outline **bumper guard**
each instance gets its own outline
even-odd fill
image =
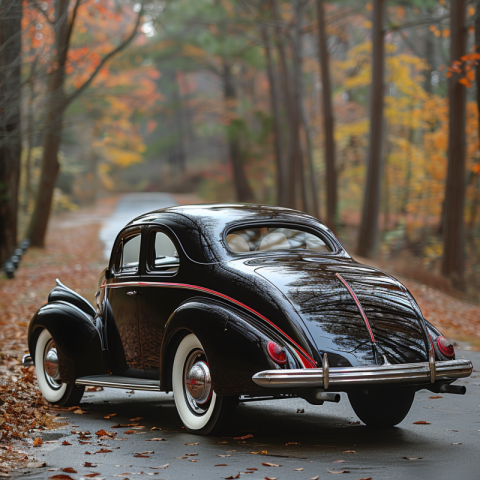
[[[378,366],[346,367],[329,367],[324,356],[324,368],[308,369],[270,370],[259,372],[251,378],[257,385],[267,388],[301,388],[320,387],[325,389],[333,387],[338,389],[344,386],[389,384],[395,385],[412,384],[431,384],[437,381],[447,381],[470,376],[473,369],[472,361],[464,359],[445,361],[415,363],[399,364],[386,364]]]

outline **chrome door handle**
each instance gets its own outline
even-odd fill
[[[126,295],[132,296],[137,295],[137,292],[135,291],[130,291],[126,293],[128,294]]]

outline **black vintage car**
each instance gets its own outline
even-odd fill
[[[393,277],[353,260],[335,237],[321,222],[299,211],[266,206],[221,204],[171,207],[143,215],[130,222],[117,236],[108,267],[100,278],[95,307],[59,282],[30,322],[28,337],[30,355],[24,357],[24,365],[35,365],[39,386],[46,400],[57,405],[78,405],[86,385],[172,392],[178,412],[187,430],[204,435],[217,432],[231,415],[238,401],[301,397],[316,405],[340,400],[339,392],[346,392],[356,415],[369,426],[394,426],[406,417],[417,390],[463,394],[466,387],[452,385],[453,380],[471,375],[472,362],[455,358],[454,347],[423,316],[411,293]]]

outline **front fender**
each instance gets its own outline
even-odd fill
[[[93,323],[93,317],[71,304],[60,301],[55,301],[41,307],[31,319],[28,332],[28,344],[30,353],[33,359],[35,358],[35,348],[38,337],[43,329],[47,329],[54,339],[58,352],[60,374],[62,381],[68,384],[73,384],[77,378],[87,375],[104,374],[108,372],[102,353],[100,338],[98,332]]]
[[[266,346],[269,341],[274,341],[285,346],[287,354],[287,363],[283,368],[301,368],[297,360],[275,332],[266,332],[255,326],[255,321],[247,314],[215,300],[199,298],[183,303],[172,315],[167,323],[160,353],[161,361],[160,382],[162,391],[171,391],[171,372],[176,349],[183,337],[189,333],[194,333],[204,348],[211,374],[213,389],[217,394],[226,395],[255,394],[262,389],[252,381],[252,376],[264,368],[277,369],[281,367],[272,361],[267,352]]]

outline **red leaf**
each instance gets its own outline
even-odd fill
[[[68,446],[72,445],[72,444],[68,442],[66,440],[62,442],[62,445]]]
[[[68,473],[76,473],[78,472],[71,467],[66,467],[68,468],[65,468],[61,471]]]
[[[413,422],[413,424],[419,424],[426,425],[430,425],[430,423],[426,421],[415,421],[417,422]]]

